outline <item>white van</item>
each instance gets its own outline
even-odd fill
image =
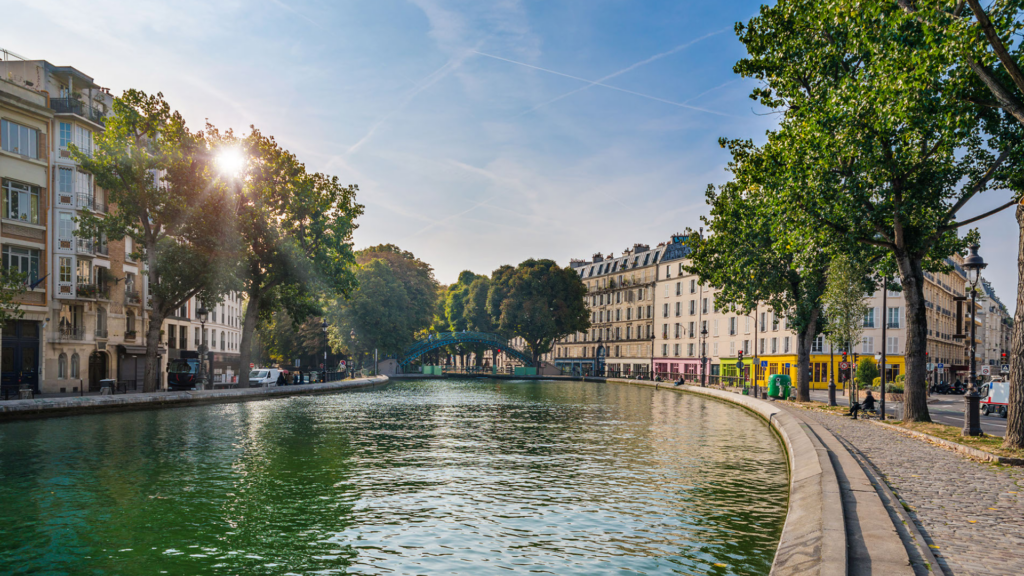
[[[1003,418],[1007,417],[1009,394],[1009,383],[1001,380],[1004,380],[998,377],[992,381],[986,384],[982,387],[981,392],[982,398],[980,402],[981,413],[985,415],[992,414],[997,414]]]
[[[269,387],[276,386],[281,371],[273,368],[256,368],[249,373],[249,387]]]

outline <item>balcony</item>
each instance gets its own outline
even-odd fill
[[[97,285],[83,281],[84,280],[80,278],[76,286],[76,296],[80,298],[95,298],[98,296],[99,292]]]
[[[101,338],[105,339],[108,338],[108,333],[107,329],[96,329],[94,333],[96,338]]]
[[[58,334],[59,340],[72,340],[79,341],[84,340],[84,336],[85,332],[84,328],[80,326],[76,327],[72,326],[59,327]]]
[[[135,340],[137,336],[137,332],[134,330],[129,330],[125,331],[124,336],[125,340],[130,340],[134,341]]]
[[[59,114],[75,114],[98,124],[104,125],[103,114],[97,109],[84,103],[76,98],[50,98],[50,108]]]
[[[106,213],[107,209],[106,205],[96,200],[95,196],[88,194],[81,193],[77,195],[77,207],[81,209],[87,209],[95,212]]]
[[[92,239],[82,238],[76,238],[75,247],[76,245],[76,252],[80,254],[94,254],[94,243]]]
[[[896,322],[891,321],[887,323],[887,328],[892,329],[898,329],[902,326],[900,326],[900,322],[896,321]]]
[[[140,296],[138,291],[134,289],[125,289],[125,300],[126,304],[132,305],[136,305],[140,304],[141,300]]]

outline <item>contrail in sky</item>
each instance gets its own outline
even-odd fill
[[[526,111],[517,116],[522,116],[579,92],[586,90],[596,85],[601,85],[608,80],[629,72],[635,69],[676,53],[708,38],[718,35],[731,29],[731,26],[717,31],[712,32],[686,43],[677,46],[667,51],[657,54],[646,59],[635,63],[627,67],[603,77],[586,85],[541,103]]]
[[[472,53],[494,59],[518,65],[587,83],[591,85],[595,85],[667,104],[679,107],[726,117],[734,118],[736,116],[665,99],[641,93],[596,81],[575,76],[517,61],[473,50]]]

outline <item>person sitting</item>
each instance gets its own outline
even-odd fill
[[[853,419],[857,419],[858,412],[862,410],[874,412],[876,409],[875,405],[876,401],[871,392],[870,389],[867,393],[863,403],[851,403],[850,411],[847,414],[847,416],[852,416]]]

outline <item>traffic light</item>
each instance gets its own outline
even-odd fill
[[[739,351],[738,352],[738,361],[743,361],[744,356],[744,352],[741,350]]]
[[[847,353],[848,352],[844,351],[842,353],[842,362],[846,362],[847,360]]]

